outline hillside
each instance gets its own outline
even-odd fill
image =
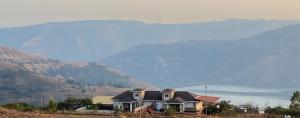
[[[11,47],[24,51],[55,59],[71,61],[77,60],[94,61],[105,58],[112,55],[126,50],[134,46],[145,44],[154,44],[171,43],[180,41],[195,40],[219,40],[238,39],[252,36],[260,33],[292,24],[299,23],[299,21],[250,20],[229,19],[231,20],[184,24],[149,24],[141,22],[133,21],[109,20],[82,21],[74,22],[56,22],[23,27],[5,28],[0,28],[0,45]]]
[[[76,87],[64,82],[56,81],[52,79],[46,77],[42,75],[33,73],[28,71],[20,70],[16,71],[8,70],[1,70],[0,73],[0,94],[1,94],[0,98],[1,104],[5,103],[20,102],[27,102],[37,104],[41,104],[43,98],[47,99],[52,98],[60,99],[65,98],[65,97],[70,95],[71,96],[80,95],[81,93],[80,89],[76,88]]]
[[[112,95],[129,88],[143,87],[150,88],[156,88],[144,82],[138,81],[116,70],[102,64],[79,62],[64,62],[43,58],[35,55],[24,53],[14,49],[4,47],[0,47],[0,95],[0,104],[5,103],[22,101],[37,104],[41,104],[42,98],[48,99],[52,98],[61,99],[65,98],[69,96],[80,97],[102,95]]]
[[[184,86],[196,84],[202,84],[206,83],[211,84],[228,84],[276,88],[287,87],[292,87],[299,88],[300,79],[298,78],[300,71],[299,59],[300,35],[300,25],[291,25],[279,29],[266,32],[252,37],[239,40],[221,40],[199,41],[189,41],[178,43],[155,45],[144,45],[135,47],[128,50],[112,56],[102,61],[107,64],[118,68],[132,76],[148,82],[154,85],[161,86]]]

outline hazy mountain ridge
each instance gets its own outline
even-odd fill
[[[104,63],[111,65],[120,69],[132,76],[159,86],[183,86],[187,85],[208,83],[211,84],[230,84],[265,87],[298,87],[300,79],[298,79],[300,67],[298,59],[300,59],[299,54],[298,47],[300,47],[300,25],[293,25],[270,31],[248,38],[241,40],[221,40],[199,41],[190,41],[178,43],[157,45],[144,45],[135,47],[115,55],[103,60]]]
[[[124,84],[123,88],[124,87],[131,87],[134,80],[130,77],[124,73],[122,73],[122,72],[105,65],[99,63],[79,62],[63,62],[56,60],[48,59],[41,57],[33,55],[26,54],[17,50],[8,48],[2,47],[0,52],[1,55],[0,60],[3,63],[14,65],[17,65],[19,69],[30,71],[54,77],[60,76],[65,79],[81,80],[87,82],[86,84],[89,84],[94,85],[98,80],[103,81],[107,81],[114,80],[117,82],[110,82],[110,84],[105,84],[105,83],[102,85],[107,85],[111,86],[115,83]]]
[[[139,87],[156,88],[148,84],[134,79],[119,71],[113,69],[105,65],[101,64],[82,62],[62,62],[57,60],[53,60],[29,54],[13,49],[4,47],[0,47],[0,95],[0,104],[3,103],[23,101],[32,103],[37,104],[41,104],[40,100],[43,98],[47,99],[52,98],[60,99],[65,98],[69,96],[76,96],[81,97],[88,96],[105,95],[110,95],[114,94],[118,92],[118,90],[123,90],[127,88],[134,88]]]
[[[171,43],[180,41],[195,40],[219,40],[238,39],[248,37],[273,29],[292,24],[299,23],[298,21],[246,20],[232,19],[230,20],[198,23],[182,24],[147,24],[142,22],[132,21],[110,20],[67,22],[62,22],[42,24],[24,27],[4,28],[0,28],[0,44],[6,46],[12,47],[47,57],[62,60],[83,60],[94,61],[126,50],[131,47],[144,44],[152,44]]]

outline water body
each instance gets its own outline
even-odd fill
[[[209,96],[217,96],[221,97],[221,100],[229,100],[234,104],[245,104],[249,103],[259,107],[263,107],[270,106],[272,107],[280,105],[281,106],[286,107],[290,104],[290,100],[289,102],[291,96],[295,90],[296,89],[267,89],[263,88],[245,87],[241,86],[223,85],[208,85],[207,88],[207,92],[206,92],[204,84],[200,86],[192,86],[177,88],[175,89],[178,90],[190,91],[199,95],[203,95],[207,94]]]

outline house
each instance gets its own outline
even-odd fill
[[[148,91],[144,89],[140,88],[124,92],[112,98],[114,108],[117,109],[124,111],[133,111],[138,108],[148,106],[152,106],[153,110],[160,111],[164,110],[165,109],[172,108],[176,110],[178,112],[197,112],[202,111],[204,107],[207,102],[214,104],[218,101],[219,97],[205,96],[200,96],[193,93],[191,93],[187,91],[176,91],[173,89],[167,89],[160,91]]]

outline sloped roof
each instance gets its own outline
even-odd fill
[[[160,91],[145,91],[145,95],[143,99],[144,100],[162,100],[162,95]]]
[[[113,104],[113,101],[110,99],[114,98],[111,96],[96,96],[92,98],[93,105],[94,104],[99,104],[97,103],[106,104]]]
[[[165,102],[170,103],[183,103],[187,100],[184,100],[184,99],[180,97],[176,97],[176,98],[171,99]]]
[[[133,102],[134,101],[133,94],[131,91],[128,91],[124,92],[112,98],[112,99],[116,99],[121,102]]]
[[[161,92],[172,92],[176,90],[169,88],[167,89],[165,89]]]
[[[184,101],[200,101],[197,99],[196,98],[198,95],[185,91],[175,91],[174,95],[174,99],[178,97],[179,98],[183,100]],[[162,95],[161,91],[146,91],[145,95],[143,100],[162,100]]]
[[[196,98],[198,95],[185,91],[175,91],[174,98],[179,97],[186,101],[200,101],[197,99]]]
[[[147,89],[142,88],[137,88],[132,91],[143,91]]]
[[[198,96],[195,98],[202,101],[206,101],[210,103],[216,103],[220,98],[221,97],[209,96]]]
[[[168,102],[172,102],[172,101],[176,103],[178,102],[193,101],[201,101],[202,99],[203,98],[197,99],[198,95],[185,91],[175,91],[173,100],[172,100]],[[130,102],[134,101],[133,94],[133,92],[129,91],[128,91],[121,93],[121,94],[114,97],[111,99],[115,99],[122,102]],[[144,100],[162,100],[162,95],[161,91],[145,91],[145,95],[143,99]]]

